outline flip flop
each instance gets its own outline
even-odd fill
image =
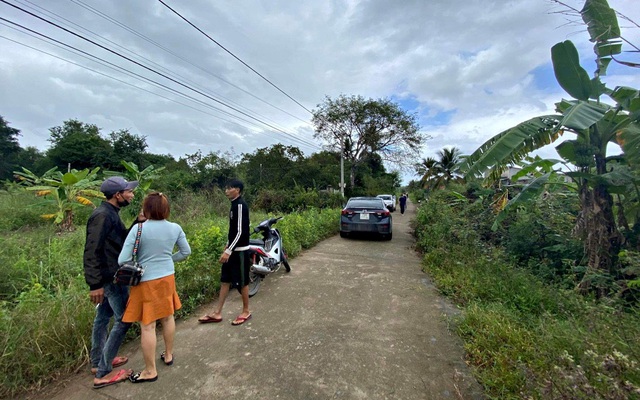
[[[251,319],[252,315],[250,313],[249,315],[245,317],[241,316],[236,317],[236,319],[230,323],[234,326],[242,325],[245,322],[250,319]]]
[[[212,317],[208,315],[206,315],[198,319],[198,322],[203,323],[217,323],[222,321],[222,318],[218,318]]]
[[[124,356],[117,356],[113,359],[112,364],[112,368],[116,368],[121,366],[127,363],[128,362],[128,358]],[[97,372],[97,367],[93,367],[90,369],[91,373],[95,375]]]
[[[167,362],[165,359],[166,351],[163,351],[160,356],[161,360],[163,361],[165,365],[169,366],[173,365],[174,360],[174,356],[172,354],[172,358],[171,361]]]
[[[116,384],[122,382],[128,378],[130,377],[131,372],[124,369],[122,369],[109,380],[109,381],[101,383],[94,383],[93,386],[94,389],[97,389]]]
[[[158,377],[158,375],[152,378],[140,378],[141,374],[141,371],[137,373],[129,376],[129,380],[133,383],[138,383],[153,382],[157,381]]]

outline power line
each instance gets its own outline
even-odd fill
[[[225,119],[197,108],[143,88],[86,66],[37,48],[8,37],[0,35],[1,38],[47,55],[54,58],[58,59],[100,75],[137,89],[159,97],[169,101],[173,102],[214,117],[230,123],[237,123],[230,120]],[[199,102],[203,105],[213,108],[222,112],[226,112],[195,99],[186,95],[182,95],[194,101]],[[27,32],[21,32],[40,40],[45,40]],[[64,49],[63,47],[53,43],[50,44],[59,48]],[[237,118],[245,122],[256,124],[238,117]],[[82,57],[89,59],[90,58],[81,54],[76,54]],[[15,28],[3,23],[1,24],[13,29]],[[112,67],[103,63],[103,64],[109,68],[116,69]],[[166,90],[170,90],[170,88],[165,88]],[[128,75],[132,76],[135,74],[130,74]],[[155,84],[157,82],[150,81]],[[1,16],[0,19],[4,19]],[[177,94],[181,94],[178,91]]]
[[[190,100],[244,122],[257,126],[260,126],[254,122],[245,119],[202,101],[163,84],[128,70],[127,69],[100,58],[75,47],[62,42],[43,34],[4,18],[0,16],[0,21],[6,21],[36,35],[41,36],[55,43],[59,43],[61,46],[54,44],[54,46],[60,47],[64,46],[70,48],[81,56],[88,59],[93,58],[99,61],[96,61],[114,70],[117,69],[124,73],[137,79],[144,80],[173,93]],[[233,123],[233,122],[182,103],[176,101],[166,97],[131,84],[81,65],[77,64],[65,59],[52,55],[53,57],[65,60],[73,64],[124,83],[131,86],[185,106],[201,112],[221,119],[228,122]],[[318,146],[305,141],[294,136],[288,135],[293,139],[311,148],[318,148]],[[35,49],[48,55],[49,54],[41,50]],[[26,32],[22,32],[31,36],[35,36]],[[11,29],[16,29],[10,26]],[[12,39],[7,39],[13,41]]]
[[[125,81],[86,66],[56,55],[7,37],[0,34],[0,38],[1,38],[33,50],[82,68],[97,74],[134,88],[156,96],[210,116],[217,118],[230,123],[236,124],[237,122],[232,121],[190,105],[162,95]],[[182,94],[182,97],[185,97],[193,101],[201,103],[203,105],[227,114],[242,121],[258,126],[255,122],[249,121],[228,113],[213,106],[207,104],[187,95]],[[39,40],[45,40],[27,32],[22,32]],[[16,29],[3,23],[2,24],[12,29]],[[51,43],[53,45],[60,48],[64,47]],[[83,57],[89,58],[81,54],[77,54]],[[114,68],[107,65],[107,67],[114,69]],[[167,90],[172,90],[169,88],[164,88]],[[261,132],[262,134],[266,134],[265,132]],[[178,91],[177,94],[181,95]]]
[[[198,87],[199,85],[185,77],[170,70],[141,55],[122,46],[115,42],[105,38],[89,29],[87,29],[76,23],[62,16],[35,4],[34,4],[28,0],[24,0],[28,3],[46,13],[54,16],[53,19],[62,20],[86,32],[88,32],[92,35],[119,48],[136,57],[154,65],[155,67],[165,71],[173,76],[181,78],[184,81],[190,82],[194,87]],[[249,109],[227,98],[218,94],[218,96],[228,102],[237,106],[238,107],[243,109],[247,112],[252,112]],[[266,120],[269,120],[276,125],[275,121],[269,119],[269,118],[254,112],[254,114]],[[16,3],[25,4],[19,0],[16,0]],[[208,90],[199,87],[201,90],[206,92]],[[89,10],[91,11],[95,13],[95,11]]]
[[[197,93],[207,98],[225,106],[241,114],[259,122],[268,127],[282,133],[295,140],[302,141],[303,140],[270,124],[252,116],[245,112],[229,105],[199,90],[193,88],[181,82],[153,69],[141,63],[119,53],[83,36],[31,12],[8,2],[5,0],[0,0],[0,2],[4,3],[60,29],[90,43],[139,66],[147,70],[163,77],[179,85]],[[37,34],[43,35],[39,33],[14,22],[1,18],[4,20],[13,24],[20,26],[24,29],[31,31]],[[312,146],[317,147],[314,143]],[[50,38],[50,39],[55,41],[55,39]]]
[[[302,119],[275,105],[236,85],[204,68],[195,64],[169,49],[165,47],[141,33],[121,22],[113,18],[99,10],[86,4],[79,0],[70,0],[74,3],[84,8],[106,20],[128,31],[179,59],[187,63],[233,87],[263,103],[292,117],[302,122],[311,126],[309,122]]]
[[[217,45],[236,59],[275,88],[297,104],[312,115],[312,112],[292,97],[277,86],[238,57],[233,53],[227,49],[218,42],[212,38],[206,33],[168,5],[162,0],[157,0],[174,13]]]

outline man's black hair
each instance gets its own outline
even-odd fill
[[[227,188],[235,188],[239,189],[240,192],[242,192],[244,187],[243,182],[238,179],[232,179],[228,181],[225,186]]]

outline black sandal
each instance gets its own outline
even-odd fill
[[[163,361],[165,365],[169,366],[173,365],[174,360],[174,356],[172,354],[172,358],[170,362],[165,361],[165,357],[166,351],[163,351],[160,356],[161,360]]]
[[[133,383],[156,382],[158,378],[158,375],[152,378],[140,378],[141,374],[141,372],[139,372],[130,376],[129,375],[129,380]]]

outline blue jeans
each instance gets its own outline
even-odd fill
[[[92,346],[90,354],[91,362],[92,367],[97,367],[96,377],[100,378],[106,375],[112,371],[112,361],[116,356],[119,349],[131,324],[122,322],[122,318],[125,310],[129,295],[129,286],[106,283],[104,286],[104,300],[97,308],[96,316],[94,320],[92,336]],[[108,327],[111,317],[115,320],[110,332],[108,331]]]

